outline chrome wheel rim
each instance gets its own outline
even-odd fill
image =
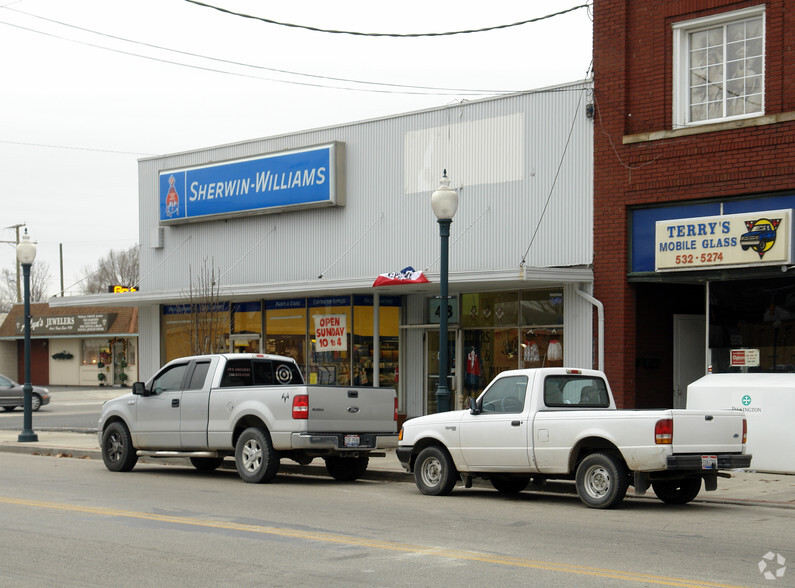
[[[119,435],[114,434],[109,436],[107,444],[107,453],[110,460],[114,462],[121,460],[123,449],[123,444]]]
[[[243,466],[246,471],[252,473],[258,470],[262,463],[263,457],[261,445],[256,440],[253,439],[246,441],[242,449]]]

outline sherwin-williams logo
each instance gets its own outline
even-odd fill
[[[166,214],[169,218],[175,215],[179,212],[179,196],[175,187],[175,179],[173,175],[169,177],[169,190],[166,197]]]
[[[757,251],[761,260],[767,251],[773,247],[776,239],[776,231],[782,219],[769,219],[763,218],[753,221],[745,221],[747,232],[740,237],[740,244],[743,251],[750,249]]]

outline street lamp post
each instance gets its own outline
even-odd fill
[[[35,442],[39,440],[32,428],[32,391],[31,378],[30,309],[30,270],[36,256],[36,246],[31,242],[26,229],[21,241],[16,248],[17,259],[22,266],[24,283],[24,363],[23,408],[24,412],[23,421],[23,429],[18,438],[18,442]]]
[[[450,187],[450,183],[445,170],[438,189],[432,193],[431,202],[433,211],[438,220],[441,241],[440,280],[440,325],[439,348],[439,379],[436,392],[437,406],[437,412],[450,411],[450,392],[447,385],[449,363],[448,356],[448,265],[450,227],[458,206],[458,193]]]

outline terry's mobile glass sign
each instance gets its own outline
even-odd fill
[[[773,210],[727,215],[657,221],[655,229],[655,263],[657,271],[699,269],[728,266],[783,264],[791,263],[792,254],[791,239],[791,210]]]
[[[344,206],[344,143],[332,143],[326,145],[250,158],[176,170],[164,171],[159,174],[159,207],[161,224],[192,222],[246,215],[273,213],[291,209],[336,206]]]

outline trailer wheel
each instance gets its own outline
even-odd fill
[[[626,467],[617,455],[609,453],[596,452],[589,455],[582,460],[576,470],[576,488],[581,501],[590,508],[607,509],[617,506],[625,497],[629,484],[629,480]]]
[[[245,482],[252,483],[264,483],[273,480],[278,472],[279,464],[279,458],[273,447],[269,434],[264,428],[251,427],[244,430],[238,439],[235,448],[235,461],[238,473]]]
[[[369,461],[369,456],[365,454],[357,457],[349,457],[331,456],[325,458],[325,464],[327,472],[336,480],[341,481],[353,481],[361,477],[366,471]]]
[[[457,473],[452,459],[445,449],[434,446],[424,448],[419,454],[414,467],[415,482],[419,490],[424,494],[437,496],[450,494],[456,483]]]
[[[694,500],[701,490],[701,477],[695,477],[678,480],[660,480],[652,482],[652,489],[660,500],[668,504],[672,504],[679,505],[686,504]]]

